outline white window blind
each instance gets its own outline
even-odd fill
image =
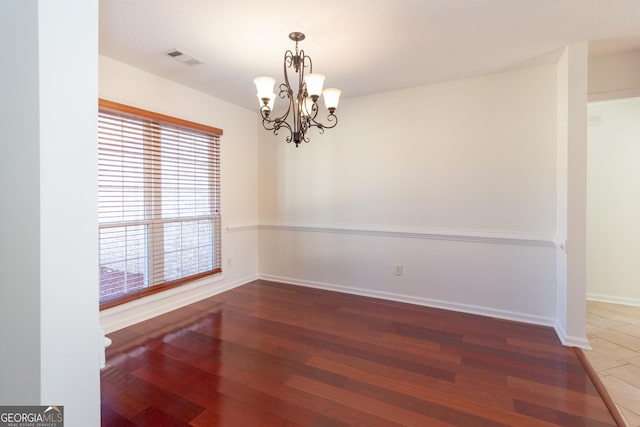
[[[100,281],[100,301],[103,308],[220,272],[220,182],[219,137],[216,133],[184,127],[184,121],[179,125],[130,113],[137,110],[128,106],[127,112],[104,108],[101,101],[98,137],[99,186],[98,190]],[[168,117],[140,110],[154,117]]]

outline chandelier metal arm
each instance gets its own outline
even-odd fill
[[[338,121],[338,117],[333,113],[329,113],[327,117],[327,121],[331,123],[325,124],[314,119],[317,115],[317,108],[316,106],[315,115],[309,118],[309,127],[316,127],[324,131],[324,129],[330,129],[336,127]]]

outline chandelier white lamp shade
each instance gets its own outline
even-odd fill
[[[339,98],[341,94],[341,90],[336,88],[328,88],[323,90],[323,94],[325,105],[328,111],[332,113],[337,109],[339,102]]]
[[[277,135],[280,130],[284,128],[288,130],[289,134],[286,138],[287,144],[292,142],[298,147],[301,142],[310,142],[306,132],[311,128],[316,126],[321,134],[326,129],[335,127],[338,121],[335,112],[338,106],[341,90],[334,88],[323,89],[325,75],[313,72],[311,58],[305,54],[304,50],[298,50],[298,42],[305,40],[305,34],[298,32],[291,32],[288,37],[295,42],[295,52],[287,50],[284,56],[284,83],[280,84],[277,96],[274,89],[275,79],[268,77],[259,77],[254,80],[256,87],[263,127]],[[276,97],[283,99],[287,102],[286,111],[280,116],[276,117],[272,115]],[[319,109],[318,100],[323,95],[325,107],[328,112],[326,125],[318,120]],[[293,87],[289,79],[290,68],[294,70],[297,75],[297,88]],[[298,90],[294,95],[294,89]]]

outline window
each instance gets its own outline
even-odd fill
[[[220,190],[219,129],[166,116],[100,99],[98,127],[98,197],[100,284],[100,305],[102,309],[221,272],[220,253]]]

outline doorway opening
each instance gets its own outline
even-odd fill
[[[593,350],[584,352],[629,425],[640,425],[640,365],[640,98],[629,98],[588,103],[587,173],[587,336]]]

